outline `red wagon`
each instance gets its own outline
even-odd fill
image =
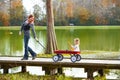
[[[80,61],[81,59],[80,53],[82,53],[80,51],[76,51],[64,50],[58,50],[54,51],[54,53],[57,54],[53,56],[53,61],[55,62],[62,61],[64,57],[63,56],[62,54],[70,54],[71,56],[71,58],[70,58],[73,63],[77,61]]]

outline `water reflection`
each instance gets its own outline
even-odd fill
[[[1,39],[0,40],[0,45],[1,43],[0,48],[0,55],[3,56],[22,56],[24,52],[23,47],[24,49],[23,36],[19,36],[18,33],[19,32],[15,30],[11,31],[7,30],[8,31],[2,30],[0,32]],[[42,47],[33,39],[33,37],[30,38],[29,46],[35,50],[35,52],[39,53],[43,53],[44,51]],[[38,36],[41,43],[41,44],[45,45],[46,41],[46,35],[45,31],[39,31],[36,33],[38,33],[37,37]]]
[[[0,55],[9,55],[7,56],[11,55],[15,55],[21,51],[22,49],[22,43],[21,45],[22,40],[21,37],[18,37],[17,32],[18,31],[8,31],[10,30],[6,31],[2,30],[0,32],[0,38],[1,36],[0,42],[1,46],[0,44],[0,52],[1,54]]]

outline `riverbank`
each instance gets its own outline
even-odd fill
[[[120,29],[120,26],[56,26],[53,28],[58,29],[64,29],[62,30],[71,29]],[[0,26],[0,30],[19,30],[21,26]],[[36,31],[37,30],[41,30],[45,29],[46,31],[47,27],[45,26],[35,26]]]

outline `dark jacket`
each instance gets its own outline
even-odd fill
[[[34,28],[34,24],[32,23],[30,24],[26,21],[28,20],[24,21],[21,27],[21,31],[20,29],[21,33],[23,31],[25,36],[30,36],[30,30],[31,28],[34,38],[36,38],[36,33]]]

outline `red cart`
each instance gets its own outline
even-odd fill
[[[73,63],[77,61],[80,61],[81,59],[80,53],[82,53],[80,51],[76,51],[64,50],[58,50],[54,51],[54,53],[57,54],[53,56],[53,61],[55,62],[62,61],[64,57],[63,56],[62,54],[70,54],[71,56],[71,58],[70,58]]]

